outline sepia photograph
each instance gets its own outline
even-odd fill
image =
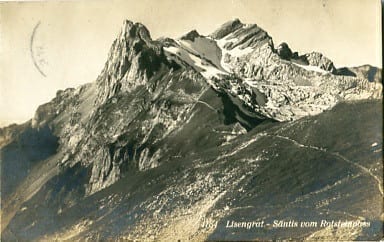
[[[309,241],[378,241],[383,239],[383,150],[382,0],[338,0],[89,0],[45,1],[0,1],[0,187],[1,241]]]

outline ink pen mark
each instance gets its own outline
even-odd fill
[[[30,51],[33,62],[36,68],[42,76],[46,77],[46,75],[41,69],[38,64],[34,55],[33,46],[34,42],[34,38],[38,28],[39,27],[41,22],[39,21],[34,28],[31,36],[30,43]]]

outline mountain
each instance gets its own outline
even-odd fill
[[[29,122],[0,129],[1,160],[2,240],[136,240],[255,240],[278,239],[377,239],[382,237],[382,105],[382,81],[373,80],[371,68],[359,68],[340,72],[326,56],[316,52],[299,55],[284,42],[276,48],[268,33],[255,24],[245,24],[236,19],[225,24],[207,37],[194,30],[177,39],[164,38],[153,41],[147,28],[142,24],[125,21],[109,52],[106,63],[96,81],[78,87],[59,91],[51,102],[41,105]],[[320,226],[322,219],[364,224],[360,226]],[[288,227],[275,228],[275,221],[292,224],[296,222],[317,222],[306,228]],[[261,227],[253,228],[240,227],[244,221],[253,221]]]
[[[352,67],[344,67],[337,70],[336,73],[340,75],[347,75],[356,77],[364,79],[366,79],[371,82],[382,83],[382,70],[376,67],[369,65],[362,65],[364,66]]]

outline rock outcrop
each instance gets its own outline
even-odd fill
[[[108,59],[102,72],[99,76],[97,80],[98,85],[100,102],[102,102],[118,93],[130,91],[139,85],[145,84],[162,66],[168,64],[165,58],[162,47],[160,43],[152,40],[149,32],[145,26],[139,23],[134,23],[130,21],[125,21],[117,39],[113,43],[109,53]]]
[[[194,41],[196,39],[194,38],[200,37],[200,34],[195,30],[193,30],[184,35],[179,39],[184,40]]]
[[[278,54],[282,59],[289,60],[293,57],[293,54],[287,43],[284,42],[280,44],[277,48],[277,52]]]
[[[322,54],[317,52],[312,52],[310,53],[300,57],[309,63],[308,64],[312,66],[316,66],[326,71],[333,73],[335,73],[336,68],[334,66],[333,62],[326,57]]]
[[[365,79],[369,81],[369,82],[382,83],[382,70],[379,68],[369,65],[362,65],[364,66],[352,67],[345,67],[337,69],[336,72],[337,75],[351,76],[360,78],[361,79]]]
[[[245,25],[238,19],[234,19],[234,20],[226,22],[219,28],[214,32],[211,35],[212,38],[217,39],[221,39],[229,34],[234,32],[239,29],[243,27]]]

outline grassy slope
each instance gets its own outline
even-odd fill
[[[212,146],[212,126],[217,124],[205,105],[196,105],[196,118],[186,124],[179,136],[174,136],[174,149],[179,146],[185,155],[188,148],[195,152],[166,161],[162,166],[140,173],[129,173],[120,181],[106,189],[64,208],[58,213],[63,202],[58,194],[73,193],[73,198],[81,194],[81,189],[76,193],[65,180],[86,179],[86,174],[77,166],[53,179],[24,206],[28,209],[18,212],[4,238],[37,239],[45,235],[49,238],[59,237],[73,239],[86,237],[95,239],[130,235],[133,238],[185,238],[186,234],[198,239],[196,232],[212,239],[302,238],[319,229],[273,229],[269,228],[248,230],[242,229],[229,230],[224,228],[227,220],[253,220],[261,218],[269,222],[274,219],[316,220],[321,219],[354,219],[362,217],[372,222],[371,228],[361,232],[361,238],[370,239],[379,238],[381,231],[378,221],[382,207],[382,196],[379,192],[376,180],[361,168],[343,160],[336,153],[362,166],[377,169],[373,174],[380,177],[382,151],[370,146],[376,141],[381,148],[381,103],[376,101],[369,101],[347,104],[340,104],[334,109],[317,116],[300,120],[293,123],[269,124],[260,125],[247,134],[240,136],[228,145]],[[219,221],[219,225],[214,231],[192,226],[200,221],[196,214]],[[187,231],[169,233],[168,228],[187,228]],[[210,102],[208,96],[206,100],[215,108],[214,97]],[[198,125],[204,119],[209,122],[204,126]],[[328,148],[324,151],[309,147]],[[204,143],[204,133],[208,142],[209,146]],[[10,231],[17,231],[13,236]],[[187,136],[194,131],[195,135]],[[71,199],[65,203],[71,204]],[[74,227],[77,223],[82,226]]]

